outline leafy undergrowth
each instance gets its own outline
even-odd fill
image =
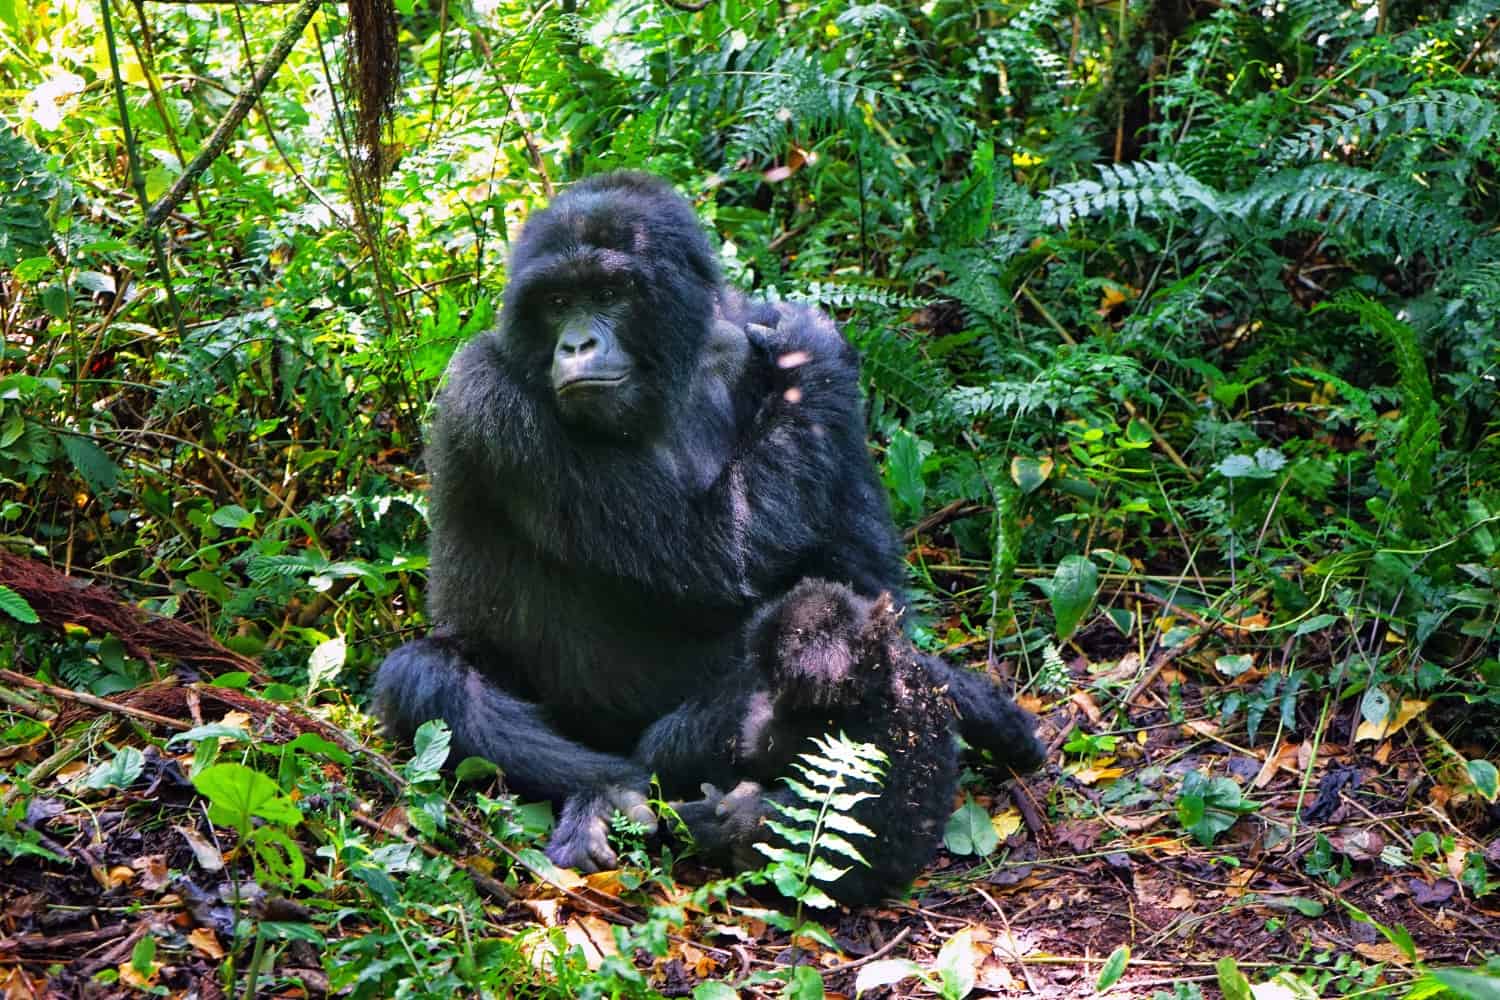
[[[930,0],[916,5],[803,0],[394,1],[387,20],[346,16],[365,4],[0,2],[0,669],[0,985],[7,999],[37,995],[667,995],[913,993],[1135,994],[1496,996],[1480,971],[1495,953],[1500,677],[1500,22],[1494,0]],[[1054,764],[1014,787],[975,761],[937,863],[908,902],[852,915],[825,910],[788,855],[765,877],[802,901],[755,912],[691,861],[623,843],[629,869],[579,883],[544,867],[544,812],[504,797],[484,767],[461,764],[457,789],[435,774],[441,739],[389,763],[360,705],[381,655],[429,627],[421,603],[428,556],[419,460],[424,410],[456,345],[493,323],[514,225],[569,182],[619,166],[650,169],[675,183],[719,241],[726,279],[754,294],[813,302],[835,316],[862,356],[872,450],[909,546],[913,635],[925,648],[1005,675],[1044,719]]]
[[[1221,723],[1223,702],[1266,686],[1251,620],[1180,638],[1171,607],[1152,619],[1155,639],[1132,649],[1105,614],[1095,614],[1054,667],[1054,696],[1028,698],[1056,752],[1045,770],[1008,786],[976,760],[936,861],[905,900],[857,912],[827,909],[806,923],[695,864],[620,830],[623,868],[586,877],[552,868],[538,849],[550,812],[507,796],[478,760],[445,772],[446,732],[425,726],[411,755],[385,756],[359,709],[328,688],[299,690],[212,662],[213,646],[187,653],[208,671],[165,671],[162,680],[90,696],[5,670],[0,847],[0,981],[9,996],[576,996],[720,996],[969,995],[1245,996],[1251,982],[1291,991],[1257,996],[1417,995],[1449,966],[1477,966],[1500,951],[1500,906],[1490,878],[1500,858],[1492,830],[1494,777],[1444,741],[1428,719],[1438,707],[1408,700],[1377,725],[1362,718],[1358,699],[1304,698],[1317,717],[1306,725],[1273,703],[1257,740]]]

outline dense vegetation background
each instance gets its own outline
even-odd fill
[[[351,759],[335,732],[371,733],[359,708],[374,663],[421,627],[425,550],[420,455],[423,410],[455,345],[494,320],[509,236],[526,213],[572,179],[614,167],[646,167],[675,181],[717,233],[730,280],[767,295],[813,300],[837,315],[864,358],[874,448],[908,539],[921,643],[1010,676],[1046,721],[1063,766],[1010,810],[982,771],[948,835],[949,856],[917,905],[837,925],[845,955],[870,955],[903,919],[924,926],[896,949],[950,997],[983,986],[1089,994],[1105,953],[1124,942],[1149,955],[1139,994],[1248,989],[1232,958],[1260,935],[1249,978],[1305,993],[1444,989],[1422,970],[1494,955],[1500,671],[1500,42],[1496,3],[1351,0],[850,3],[633,0],[612,3],[398,0],[389,23],[376,3],[0,1],[0,667],[0,883],[0,969],[9,989],[264,990],[406,995],[750,990],[812,997],[904,971],[833,956],[789,972],[784,938],[681,888],[661,862],[615,882],[499,906],[533,884],[535,811],[466,788],[446,810],[438,744],[399,774]],[[1083,980],[1025,966],[1027,923],[977,899],[1042,897],[1039,847],[1088,884],[1115,883],[1134,858],[1182,860],[1208,905],[1186,926],[1122,920],[1048,941]],[[53,917],[103,889],[115,903],[87,903],[93,927],[121,925],[111,945],[28,953],[25,935],[82,927]],[[179,200],[169,192],[261,67],[275,70],[245,119]],[[293,899],[294,915],[212,895],[224,878]],[[103,584],[164,624],[59,582],[46,568]],[[763,961],[733,942],[734,929],[780,943]],[[1448,987],[1494,997],[1495,981],[1444,973]],[[193,921],[135,921],[144,899]],[[378,40],[396,27],[394,67]],[[1239,908],[1251,921],[1213,937]]]

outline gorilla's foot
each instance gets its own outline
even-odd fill
[[[586,874],[617,867],[618,859],[608,840],[611,819],[617,811],[631,821],[647,828],[648,833],[655,832],[658,824],[644,793],[620,786],[606,786],[574,794],[565,801],[546,851],[548,858],[560,867],[574,868]]]

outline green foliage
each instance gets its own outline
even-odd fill
[[[550,191],[597,170],[636,166],[663,173],[689,195],[722,244],[725,275],[757,293],[816,302],[834,313],[862,356],[875,454],[910,545],[919,641],[1017,664],[1034,692],[1057,698],[1111,645],[1158,654],[1200,640],[1218,682],[1206,708],[1252,743],[1311,732],[1310,698],[1355,699],[1383,719],[1403,697],[1438,700],[1479,746],[1460,768],[1479,798],[1490,798],[1500,635],[1500,237],[1500,106],[1491,3],[1352,5],[1332,0],[1182,5],[1179,19],[1136,5],[938,0],[920,5],[722,0],[693,13],[659,1],[405,5],[390,173],[373,193],[355,184],[337,9],[320,12],[322,48],[303,37],[228,147],[161,230],[170,275],[158,269],[131,186],[96,4],[0,4],[0,64],[11,96],[0,131],[0,520],[7,548],[105,578],[134,604],[199,625],[263,664],[285,696],[347,724],[381,651],[427,625],[421,598],[427,557],[419,457],[425,408],[455,347],[493,322],[510,232]],[[321,848],[360,929],[324,949],[332,990],[376,998],[415,988],[455,995],[650,995],[650,985],[629,961],[592,969],[553,929],[524,942],[482,931],[488,918],[464,871],[356,827],[318,823]],[[285,22],[280,7],[158,4],[120,12],[124,98],[150,199],[174,182]],[[249,864],[293,889],[295,858],[275,838],[313,827],[244,807],[323,794],[338,747],[258,750],[254,734],[206,728],[191,735],[196,775],[218,774],[221,743],[254,775],[214,789],[216,822],[250,841]],[[108,697],[159,675],[110,636],[34,628],[50,609],[0,585],[0,629],[16,630],[16,659],[61,684]],[[804,779],[779,880],[805,902],[857,853],[860,834],[817,819],[838,793]],[[491,789],[475,794],[489,831],[517,852],[496,860],[499,879],[532,878],[547,812]],[[448,838],[442,733],[432,729],[407,774],[406,809],[418,837]],[[1227,780],[1188,775],[1176,803],[1185,828],[1207,844],[1250,805]],[[1333,884],[1354,870],[1319,833],[1303,866]],[[0,820],[0,850],[34,856],[45,849],[9,809]],[[102,795],[135,778],[114,749],[92,760]],[[628,942],[652,954],[682,917],[661,913]],[[1363,987],[1370,967],[1329,959],[1325,982]],[[1464,862],[1466,890],[1491,888],[1483,859]],[[1066,749],[1087,759],[1108,749],[1082,733]],[[1104,795],[1171,796],[1163,781]],[[969,849],[986,847],[976,816],[966,813]],[[812,970],[780,981],[812,992]]]
[[[827,908],[836,905],[821,887],[836,881],[854,864],[868,864],[852,839],[873,837],[875,833],[852,816],[855,805],[878,796],[888,761],[883,751],[871,744],[853,742],[841,734],[812,738],[818,752],[803,752],[791,766],[801,778],[786,778],[785,783],[799,804],[767,800],[780,819],[766,819],[766,824],[787,846],[759,843],[754,846],[770,860],[766,870],[778,891],[801,906]]]
[[[1230,779],[1221,777],[1211,778],[1196,770],[1186,773],[1177,798],[1176,809],[1178,822],[1204,846],[1211,845],[1218,835],[1228,830],[1241,816],[1255,811],[1260,805],[1243,797],[1239,786]]]

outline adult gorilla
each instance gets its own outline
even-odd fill
[[[606,823],[616,809],[651,825],[645,798],[652,773],[670,796],[696,797],[680,809],[700,844],[743,863],[753,841],[767,839],[760,782],[772,782],[809,735],[839,729],[882,746],[892,758],[886,789],[857,813],[880,837],[863,847],[872,866],[829,887],[843,902],[865,902],[909,880],[930,857],[948,809],[956,770],[950,697],[964,738],[1018,771],[1034,768],[1043,756],[1030,718],[986,678],[916,653],[893,624],[898,612],[877,594],[901,594],[903,565],[884,497],[867,455],[856,356],[826,315],[808,307],[750,301],[721,284],[714,254],[689,204],[658,178],[618,172],[581,182],[529,219],[515,246],[500,327],[464,346],[449,366],[429,438],[431,562],[428,608],[437,630],[392,652],[378,673],[377,710],[397,735],[435,717],[451,726],[456,756],[483,755],[501,766],[512,789],[562,805],[548,851],[555,863],[591,870],[614,865]]]

